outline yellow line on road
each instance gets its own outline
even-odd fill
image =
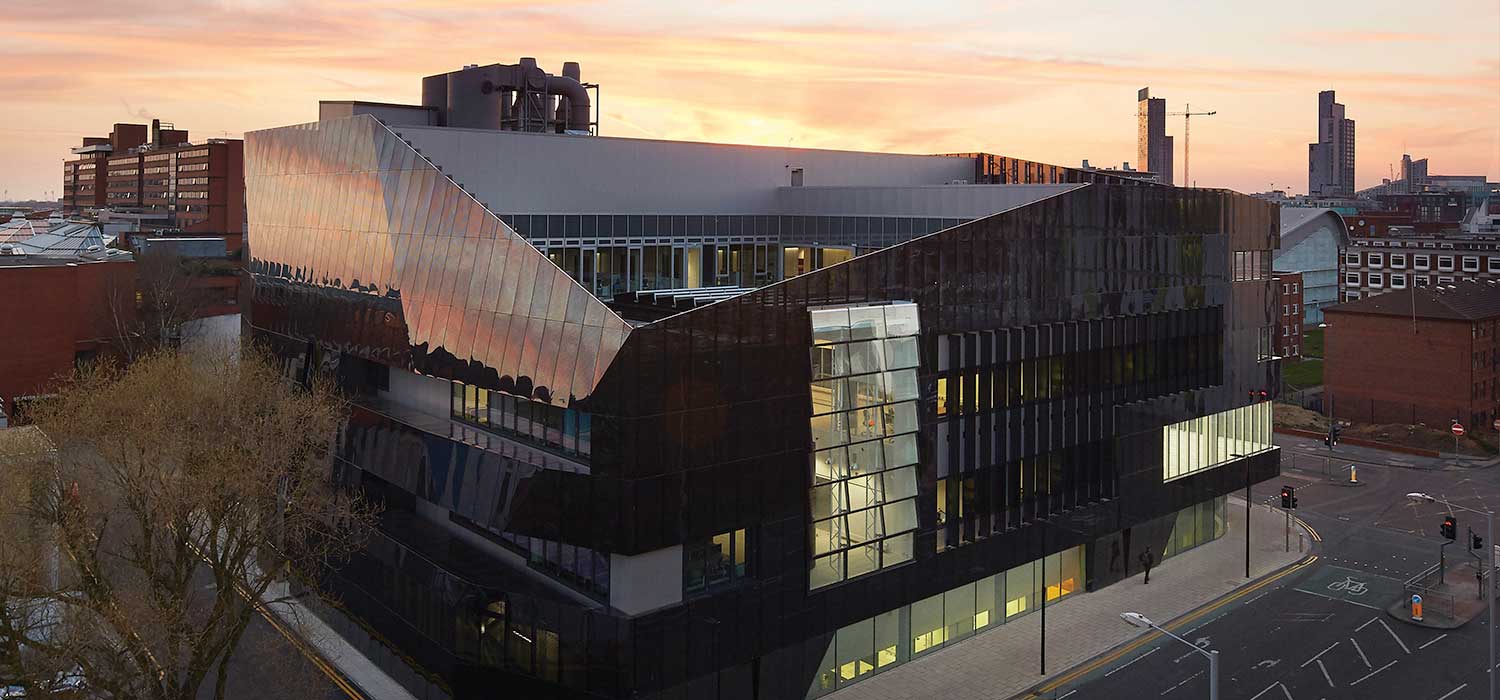
[[[350,682],[344,674],[335,668],[314,648],[283,625],[262,601],[237,581],[233,585],[236,592],[243,598],[279,633],[286,639],[352,700],[370,700],[366,695]],[[187,546],[205,562],[207,558],[200,548],[191,542]]]
[[[1038,687],[1036,691],[1026,694],[1026,698],[1040,698],[1042,693],[1048,693],[1116,661],[1139,648],[1162,637],[1160,633],[1153,631],[1118,649],[1073,670]],[[1170,630],[1181,628],[1207,614],[1271,584],[1314,563],[1320,558],[1312,554],[1309,558],[1268,577],[1258,580],[1182,617],[1162,626]]]
[[[263,604],[252,601],[253,605],[266,621],[296,648],[352,700],[369,700],[366,696],[304,640],[285,627],[277,617]]]

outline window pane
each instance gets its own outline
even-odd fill
[[[852,578],[872,572],[879,568],[879,552],[880,544],[872,543],[849,550],[847,554],[847,561],[848,577]]]
[[[876,665],[881,668],[905,660],[906,655],[900,652],[900,609],[896,609],[874,617],[874,644],[876,656]]]
[[[867,341],[850,343],[844,347],[849,355],[849,366],[851,374],[860,374],[878,372],[883,369],[882,359],[883,355],[882,346],[879,341]]]
[[[889,538],[883,541],[884,555],[881,567],[889,567],[912,560],[914,533],[908,533]],[[913,505],[912,513],[916,512]]]
[[[944,612],[947,641],[955,641],[973,634],[975,600],[975,584],[969,583],[948,591],[944,595]]]
[[[881,471],[883,467],[881,457],[881,447],[882,441],[878,440],[868,441],[849,446],[849,473],[853,475],[866,474]]]
[[[843,579],[842,552],[815,559],[810,573],[809,588],[817,588],[838,582]]]
[[[983,629],[992,624],[999,622],[997,603],[997,583],[1003,574],[993,576],[982,579],[974,584],[975,600],[973,622],[973,627],[977,630]]]
[[[886,373],[887,391],[891,399],[895,401],[906,401],[918,399],[917,380],[917,373],[915,369],[907,369]]]
[[[846,683],[875,670],[874,623],[873,617],[838,630],[835,645],[839,683]]]
[[[884,439],[887,466],[891,468],[915,464],[917,460],[917,443],[915,434],[908,434]]]
[[[811,311],[814,344],[841,342],[849,339],[849,312],[844,309]]]
[[[850,338],[854,340],[869,340],[886,337],[886,327],[883,310],[879,307],[864,307],[849,309],[850,325]]]
[[[898,369],[918,367],[918,352],[917,339],[913,337],[896,339],[886,341],[886,356],[888,369]]]
[[[908,466],[883,472],[885,494],[885,498],[890,501],[916,496],[915,467]]]
[[[820,381],[815,381],[810,384],[810,391],[813,415],[848,409],[848,397],[845,379],[829,379]]]
[[[916,513],[915,498],[883,506],[884,524],[887,532],[895,533],[916,528]]]
[[[887,329],[887,337],[913,336],[919,332],[918,311],[916,304],[898,304],[884,307]]]
[[[848,475],[847,468],[847,453],[845,448],[840,447],[814,453],[814,483],[821,483],[832,480],[843,479]]]
[[[911,625],[912,651],[914,656],[919,655],[942,644],[944,640],[943,605],[943,595],[939,594],[915,603],[911,606]]]

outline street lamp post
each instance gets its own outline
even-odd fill
[[[1453,504],[1442,498],[1437,498],[1422,492],[1407,493],[1407,498],[1415,502],[1442,503],[1451,510],[1455,509],[1486,516],[1487,524],[1486,529],[1490,552],[1490,569],[1487,573],[1489,588],[1486,604],[1488,612],[1488,625],[1486,629],[1488,638],[1489,668],[1493,670],[1496,666],[1495,655],[1495,626],[1496,622],[1494,601],[1496,594],[1494,575],[1496,566],[1495,537],[1493,518],[1493,512],[1488,510],[1482,511],[1464,506]],[[1489,700],[1496,700],[1496,682],[1495,675],[1492,671],[1489,675]]]
[[[1251,551],[1250,540],[1250,526],[1252,501],[1251,494],[1251,484],[1249,465],[1245,465],[1246,483],[1246,492],[1245,496],[1246,506],[1245,539],[1245,576],[1247,579],[1251,578],[1250,553]],[[1236,458],[1243,458],[1247,455],[1236,453],[1231,453],[1231,457]],[[1227,507],[1226,509],[1226,523],[1227,521]]]
[[[1159,626],[1146,616],[1136,612],[1125,612],[1118,615],[1123,621],[1135,627],[1153,629],[1190,647],[1193,651],[1206,657],[1209,662],[1209,700],[1219,700],[1219,651],[1205,649]]]

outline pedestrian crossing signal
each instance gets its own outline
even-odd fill
[[[1443,521],[1440,528],[1440,532],[1442,536],[1450,540],[1456,540],[1456,518],[1452,516],[1446,516]]]

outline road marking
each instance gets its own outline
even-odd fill
[[[1351,686],[1356,685],[1360,682],[1396,664],[1397,660],[1393,660],[1385,665],[1375,670],[1363,677],[1351,683]]]
[[[1321,558],[1314,554],[1304,560],[1250,584],[1164,626],[1170,629],[1178,629],[1199,618],[1270,585],[1317,562]],[[1145,644],[1153,642],[1160,638],[1161,634],[1153,631],[1118,649],[1060,676],[1028,693],[1027,698],[1038,698],[1040,693],[1048,693],[1119,659]]]
[[[1319,660],[1317,663],[1325,679],[1331,688],[1335,687],[1335,685],[1331,679],[1325,665]]]
[[[1356,628],[1355,632],[1360,632],[1366,627],[1378,621],[1380,618],[1372,618],[1372,619],[1363,624],[1357,628]]]
[[[1330,596],[1320,593],[1299,588],[1295,588],[1291,590],[1335,601],[1342,602],[1375,610],[1381,610],[1378,607],[1371,605],[1343,598]]]
[[[1367,657],[1362,650],[1362,649],[1353,638],[1350,638],[1351,643],[1353,644],[1363,662],[1368,668],[1372,667]]]
[[[1453,695],[1466,688],[1469,684],[1464,683],[1436,700],[1446,700]]]
[[[1380,620],[1380,625],[1385,628],[1388,633],[1394,638],[1407,654],[1411,654],[1410,650],[1403,640],[1400,639],[1383,620]]]
[[[1061,696],[1060,696],[1058,700],[1064,700],[1079,691],[1075,689],[1071,691]]]
[[[1331,645],[1299,666],[1299,668],[1304,668],[1315,661],[1323,655],[1337,646],[1341,642],[1335,642]]]
[[[1419,646],[1419,650],[1425,649],[1426,647],[1431,645],[1435,643],[1448,635],[1444,633],[1426,643]],[[1438,700],[1442,700],[1441,698]]]
[[[1181,686],[1203,675],[1204,671],[1200,671],[1181,681],[1175,685],[1159,694],[1164,696]]]
[[[1278,681],[1273,683],[1260,692],[1254,696],[1249,700],[1256,700],[1266,693],[1273,689],[1282,684]]]
[[[1157,651],[1162,647],[1155,647],[1145,653],[1118,667],[1110,671],[1105,673],[1105,677],[1112,675],[1143,659],[1147,656]]]

